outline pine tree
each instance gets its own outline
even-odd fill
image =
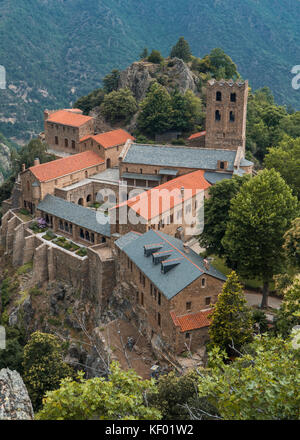
[[[177,43],[176,44],[172,49],[170,55],[171,59],[176,57],[181,59],[186,62],[189,62],[191,59],[191,55],[192,55],[189,44],[188,43],[184,38],[185,37],[180,37]]]
[[[151,86],[148,93],[146,97],[141,104],[141,112],[138,118],[138,127],[142,132],[147,133],[151,135],[158,133],[162,133],[166,131],[170,128],[171,124],[172,112],[171,99],[169,94],[165,88],[161,85],[156,82],[154,82]]]
[[[215,306],[211,316],[212,321],[209,329],[209,333],[212,344],[220,347],[230,353],[230,347],[233,343],[235,348],[239,349],[245,344],[252,341],[253,328],[252,315],[243,293],[243,288],[239,281],[237,274],[233,271],[228,277],[226,282]]]

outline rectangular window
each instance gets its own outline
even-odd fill
[[[206,281],[205,278],[202,278],[201,281],[201,286],[203,289],[206,285]]]
[[[185,333],[185,337],[186,339],[190,339],[190,333],[186,332],[188,333]]]
[[[75,149],[75,142],[76,141],[72,140],[72,149]]]
[[[191,310],[192,304],[191,302],[186,302],[186,310],[189,311]]]
[[[161,326],[161,316],[159,312],[157,314],[157,320],[158,326]]]
[[[156,301],[157,294],[157,290],[158,289],[154,288],[154,297]]]
[[[142,282],[144,288],[145,286],[145,276],[142,276]]]
[[[151,282],[150,284],[150,294],[152,297],[153,293],[153,286]]]
[[[141,305],[144,306],[144,293],[142,292],[140,293],[141,297]]]
[[[133,271],[133,265],[131,261],[130,263],[130,269],[132,273]]]
[[[211,297],[206,297],[205,300],[205,305],[209,305],[211,302]]]
[[[69,139],[65,138],[65,147],[68,147],[68,140]]]
[[[161,305],[161,294],[162,293],[158,292],[158,305]]]
[[[58,137],[59,136],[55,136],[55,145],[58,145],[59,144]]]

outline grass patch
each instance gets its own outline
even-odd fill
[[[80,248],[77,252],[76,250],[76,254],[79,256],[83,257],[87,255],[87,252],[86,248]]]
[[[213,260],[211,264],[218,270],[227,276],[228,275],[230,274],[232,270],[225,264],[225,260],[215,255],[212,256]],[[263,284],[262,280],[258,279],[252,279],[242,278],[241,276],[241,280],[245,287],[246,288],[253,289],[257,290],[262,288]],[[272,281],[270,284],[270,291],[274,290],[275,288],[275,283]]]
[[[44,236],[41,238],[44,238],[46,240],[51,241],[55,239],[56,237],[57,239],[57,235],[56,235],[50,230],[48,230]]]
[[[16,300],[15,304],[19,306],[20,305],[22,305],[29,296],[29,293],[26,289],[25,291],[19,292],[20,297]]]
[[[22,275],[28,273],[31,269],[32,271],[33,264],[32,260],[31,262],[27,263],[20,267],[18,269],[16,273],[18,274],[16,275]]]

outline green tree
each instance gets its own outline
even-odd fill
[[[269,285],[274,275],[286,270],[283,245],[285,232],[289,229],[291,222],[296,216],[299,209],[297,198],[292,195],[292,191],[279,174],[273,170],[264,170],[244,184],[237,195],[232,199],[229,214],[229,218],[225,235],[222,241],[226,254],[235,265],[237,271],[241,276],[258,278],[263,280],[263,295],[261,307],[267,307],[268,301]]]
[[[269,149],[264,161],[265,166],[269,169],[273,168],[279,172],[289,186],[293,189],[294,193],[300,201],[300,137],[295,139],[285,136],[278,146]]]
[[[161,412],[163,420],[190,420],[190,414],[187,407],[193,408],[193,411],[199,412],[201,409],[208,413],[213,415],[210,417],[203,417],[206,419],[214,419],[216,414],[216,409],[206,401],[208,399],[199,399],[197,387],[198,383],[198,375],[196,371],[192,371],[182,376],[178,376],[173,372],[159,378],[155,392],[149,395],[148,400],[149,404],[157,408]]]
[[[293,327],[300,324],[300,279],[296,279],[292,285],[285,292],[283,301],[276,315],[275,322],[275,327],[276,333],[280,335],[285,338],[290,335]]]
[[[157,133],[161,133],[166,131],[171,128],[172,111],[171,97],[164,87],[156,82],[154,82],[150,87],[146,97],[140,104],[141,111],[138,118],[138,128],[143,132],[147,134],[153,135]]]
[[[194,93],[189,89],[184,95],[180,93],[178,89],[175,89],[171,94],[172,117],[171,120],[172,129],[180,131],[193,131],[195,127],[203,122],[204,116],[202,110],[202,103],[200,98],[196,97]]]
[[[156,64],[160,64],[164,59],[160,52],[157,50],[152,50],[151,54],[149,55],[147,60],[152,63]]]
[[[149,55],[148,50],[147,48],[144,48],[140,55],[140,59],[143,59],[141,60],[148,58]]]
[[[114,123],[121,121],[129,121],[133,115],[137,110],[137,104],[135,99],[132,93],[129,89],[120,89],[120,90],[112,92],[105,96],[103,102],[101,106],[101,112],[105,117],[109,122]]]
[[[223,419],[230,420],[291,420],[300,418],[299,391],[300,382],[299,369],[299,350],[294,349],[290,341],[279,338],[272,338],[265,336],[257,336],[246,351],[250,354],[245,354],[230,363],[223,363],[225,353],[216,348],[209,353],[209,360],[210,370],[199,377],[199,396],[208,400],[217,410]]]
[[[104,90],[100,88],[93,91],[86,96],[84,96],[80,98],[75,102],[74,107],[74,108],[78,108],[82,110],[85,115],[88,115],[90,111],[96,107],[99,107],[102,103],[104,99],[105,94]]]
[[[192,55],[189,44],[188,43],[184,38],[185,37],[180,37],[178,41],[174,47],[173,45],[170,55],[171,59],[176,57],[183,60],[183,61],[188,62],[191,60],[191,55]]]
[[[285,233],[284,238],[284,248],[288,258],[290,264],[296,268],[300,270],[300,218],[294,219],[292,223],[291,228]]]
[[[83,373],[79,373],[79,377],[77,381],[73,381],[70,378],[62,380],[60,388],[54,391],[48,392],[43,402],[43,407],[36,417],[38,420],[86,420],[90,419],[111,420],[159,420],[161,416],[158,410],[147,405],[146,397],[148,393],[156,391],[154,382],[141,379],[134,370],[123,371],[116,362],[111,364],[111,373],[107,379],[98,377],[86,380],[83,377]]]
[[[103,79],[103,88],[105,93],[112,93],[110,92],[115,91],[118,89],[118,85],[120,76],[120,71],[117,69],[113,69],[111,73],[106,75]]]
[[[251,312],[244,297],[242,285],[240,283],[237,274],[233,271],[228,277],[218,298],[211,315],[211,324],[209,328],[209,334],[212,346],[213,344],[230,353],[233,351],[230,347],[233,344],[235,348],[240,349],[244,344],[248,343],[252,340],[253,330],[253,324]]]
[[[68,377],[72,377],[73,371],[63,360],[63,351],[58,339],[56,336],[49,334],[42,333],[38,331],[31,335],[30,339],[24,349],[24,356],[23,363],[24,373],[23,378],[28,390],[33,406],[35,410],[39,409],[42,403],[42,399],[47,391],[54,390],[58,388],[62,379]]]
[[[22,376],[23,372],[22,362],[23,360],[23,351],[25,343],[25,339],[23,331],[11,326],[5,325],[6,335],[6,350],[0,350],[0,370],[3,368],[8,368],[11,370],[17,370]],[[1,325],[4,325],[3,320]]]
[[[216,78],[218,80],[222,79],[222,77],[225,79],[238,78],[237,67],[232,60],[223,50],[219,48],[215,48],[210,52],[209,56],[210,66],[212,73]]]
[[[199,237],[200,246],[205,248],[208,254],[216,254],[221,258],[225,252],[222,244],[222,240],[225,234],[229,217],[230,204],[233,197],[237,195],[243,183],[249,180],[250,176],[248,175],[243,176],[245,177],[235,176],[230,179],[225,179],[210,187],[209,192],[209,198],[204,201],[204,229],[202,233]]]

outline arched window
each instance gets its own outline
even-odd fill
[[[94,243],[95,241],[95,237],[94,233],[91,233],[91,242]]]
[[[111,161],[109,157],[106,162],[106,166],[107,168],[111,168]]]
[[[87,203],[91,202],[92,198],[93,197],[89,194],[86,199]]]
[[[84,238],[84,233],[83,229],[80,229],[80,236],[83,240]]]
[[[65,223],[65,231],[68,232],[69,232],[69,225],[66,221]]]
[[[221,114],[219,110],[216,110],[215,115],[215,119],[216,121],[220,121],[221,119]]]
[[[78,205],[84,206],[83,205],[83,198],[80,198],[78,201]]]
[[[88,241],[90,241],[90,235],[88,231],[86,231],[85,234],[85,239]]]
[[[235,116],[233,111],[230,111],[230,113],[229,118],[230,122],[234,122],[235,120]]]
[[[230,97],[230,101],[232,102],[236,102],[236,93],[231,93]]]
[[[216,101],[222,101],[222,93],[219,91],[217,91],[216,94]]]
[[[64,229],[63,226],[63,221],[61,220],[59,220],[59,229],[63,230]]]

